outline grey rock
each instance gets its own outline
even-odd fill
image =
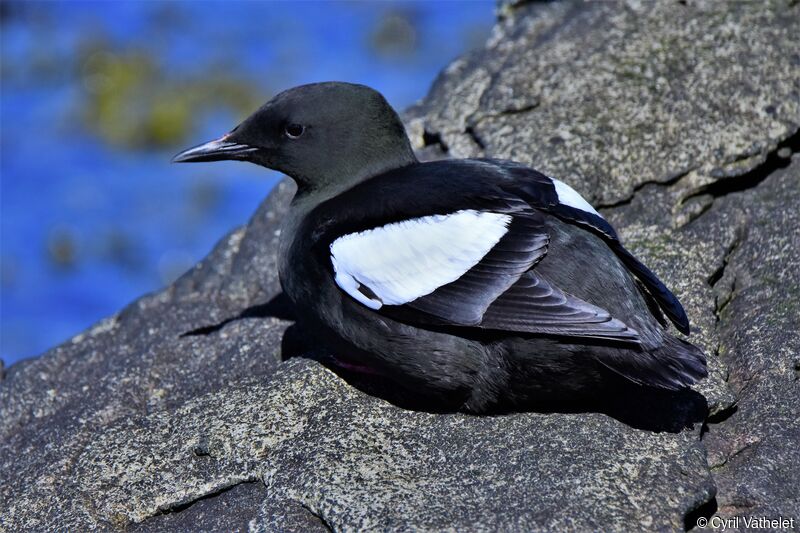
[[[720,200],[722,213],[739,210],[747,219],[744,235],[729,252],[725,269],[719,279],[718,315],[721,340],[720,355],[730,368],[729,382],[737,400],[736,405],[721,417],[711,418],[704,438],[710,466],[718,487],[719,514],[723,516],[760,516],[793,518],[796,527],[800,527],[800,436],[800,278],[797,271],[800,241],[800,157],[796,145],[791,165],[775,172],[758,187]]]
[[[440,138],[454,158],[488,154],[534,164],[542,171],[569,181],[597,204],[610,205],[630,197],[638,186],[653,182],[668,182],[689,171],[685,184],[696,187],[718,177],[738,175],[763,162],[768,152],[798,128],[800,54],[791,36],[800,32],[798,9],[788,3],[654,2],[592,2],[588,4],[564,2],[553,5],[532,3],[514,9],[513,4],[500,6],[506,17],[498,24],[486,48],[453,62],[438,79],[424,103],[411,112],[411,128],[418,146],[424,145],[421,132]]]
[[[499,8],[501,18],[486,48],[460,59],[444,71],[426,99],[406,114],[409,133],[424,157],[485,155],[518,158],[564,180],[597,202],[628,244],[680,296],[695,327],[692,339],[708,351],[711,376],[697,388],[709,400],[706,424],[689,424],[697,405],[666,397],[616,410],[476,416],[405,409],[392,395],[324,367],[325,348],[302,342],[280,297],[274,255],[282,216],[294,187],[281,183],[246,226],[225,237],[208,257],[170,287],[146,297],[43,356],[4,368],[0,397],[0,530],[343,530],[681,530],[702,515],[800,517],[800,423],[800,335],[800,277],[796,258],[800,243],[800,136],[800,59],[795,42],[800,30],[798,7],[783,3],[650,3],[528,4],[505,1]],[[661,416],[674,417],[676,424],[655,424]]]
[[[129,526],[126,530],[133,533],[154,533],[166,531],[191,531],[197,533],[204,532],[225,531],[231,533],[241,533],[249,530],[250,521],[256,517],[262,501],[267,497],[266,487],[257,480],[234,485],[183,506],[172,508],[143,522]]]
[[[634,429],[600,414],[520,414],[490,417],[408,411],[359,391],[316,362],[295,358],[283,364],[268,380],[236,384],[192,398],[176,409],[157,409],[148,414],[117,419],[99,430],[73,430],[52,450],[45,446],[42,464],[3,465],[20,483],[5,487],[9,523],[33,529],[115,527],[155,520],[165,524],[164,514],[243,482],[262,480],[267,489],[253,525],[256,530],[301,529],[314,515],[334,530],[474,528],[503,529],[606,526],[620,529],[632,520],[657,527],[679,527],[683,509],[706,499],[713,488],[696,432],[654,433]],[[630,490],[641,483],[665,497],[658,507],[648,505],[651,493]],[[585,514],[586,499],[599,502],[591,515]]]

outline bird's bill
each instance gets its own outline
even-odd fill
[[[171,161],[176,163],[189,162],[203,162],[227,160],[239,160],[246,159],[246,156],[258,150],[258,148],[229,140],[229,135],[226,135],[221,138],[190,148],[179,153]]]

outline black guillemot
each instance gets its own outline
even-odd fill
[[[497,405],[521,405],[537,399],[602,390],[603,384],[620,377],[640,386],[681,391],[707,375],[705,356],[697,347],[668,333],[664,314],[681,333],[689,334],[689,321],[679,301],[652,272],[623,247],[613,227],[570,186],[519,163],[489,158],[418,162],[399,117],[380,93],[363,85],[329,82],[301,86],[280,93],[224,137],[177,154],[175,162],[243,160],[285,173],[299,186],[282,229],[278,260],[280,281],[301,320],[332,341],[349,361],[385,375],[412,393],[454,402],[466,411],[483,412]]]

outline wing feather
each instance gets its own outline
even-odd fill
[[[608,311],[564,292],[533,271],[526,274],[487,309],[480,324],[481,328],[499,330],[576,337],[606,339],[639,343],[638,333],[619,320],[612,317]]]
[[[404,305],[432,292],[458,279],[480,262],[507,232],[512,217],[507,214],[469,210],[462,210],[448,215],[433,215],[406,220],[339,237],[330,245],[331,259],[337,284],[354,298],[375,309],[385,305]],[[374,296],[366,296],[360,286],[366,286]]]
[[[531,269],[547,254],[549,234],[541,213],[523,209],[512,214],[463,210],[453,214],[420,217],[346,235],[335,240],[329,247],[337,284],[351,296],[366,306],[399,319],[418,324],[457,326],[511,332],[639,342],[638,333],[610,315],[607,311],[564,292]]]

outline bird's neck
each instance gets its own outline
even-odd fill
[[[384,154],[379,157],[368,159],[362,159],[357,166],[349,166],[346,161],[340,168],[330,167],[325,170],[325,177],[321,179],[318,175],[314,180],[306,180],[292,176],[298,185],[298,191],[294,201],[309,205],[318,205],[337,196],[370,179],[386,172],[418,163],[417,159],[409,145],[402,150],[398,150],[391,155]],[[310,183],[320,184],[316,186],[306,185]]]

